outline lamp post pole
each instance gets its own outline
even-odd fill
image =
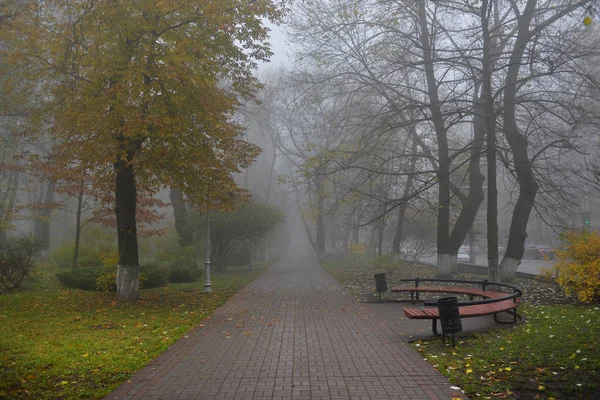
[[[207,231],[205,256],[204,269],[205,280],[204,281],[204,293],[208,293],[212,292],[212,285],[210,275],[210,269],[211,265],[210,254],[211,247],[210,238],[210,211],[207,206]]]
[[[250,253],[249,270],[253,270],[253,261],[254,243],[251,241],[253,240],[250,240],[250,244],[249,249],[250,247]]]

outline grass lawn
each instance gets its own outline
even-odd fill
[[[491,332],[461,335],[455,348],[441,346],[440,340],[413,343],[414,348],[453,383],[460,387],[472,398],[559,399],[600,399],[600,308],[593,306],[556,305],[546,306],[523,305],[520,310],[524,317],[525,322],[516,326],[498,329]]]
[[[523,318],[522,322],[514,326],[500,326],[491,332],[479,333],[462,333],[458,335],[456,348],[442,347],[441,339],[413,342],[414,348],[428,361],[454,384],[463,389],[467,395],[475,399],[596,399],[600,398],[600,309],[598,305],[587,306],[571,304],[573,299],[563,295],[555,285],[535,280],[517,280],[516,284],[524,290],[523,305],[518,309]],[[434,276],[435,271],[432,267],[401,261],[378,259],[337,260],[323,263],[325,268],[358,299],[375,299],[373,273],[386,272],[389,285],[402,278]],[[460,278],[481,279],[486,277],[460,274]]]
[[[78,291],[60,287],[52,271],[45,271],[41,267],[35,282],[24,291],[0,295],[0,399],[48,399],[101,398],[162,352],[192,328],[211,315],[213,311],[261,273],[267,266],[258,264],[252,272],[245,267],[229,267],[226,273],[212,273],[213,294],[202,294],[203,280],[190,284],[171,284],[165,288],[142,290],[140,301],[135,305],[117,305],[114,293]]]

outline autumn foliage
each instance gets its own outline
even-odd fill
[[[541,276],[553,278],[568,295],[572,293],[577,296],[578,300],[584,303],[591,303],[600,299],[600,235],[598,231],[584,231],[580,232],[570,232],[564,236],[564,244],[563,249],[557,250],[556,254],[557,262],[552,268],[544,271]]]
[[[8,18],[0,26],[0,59],[0,89],[14,109],[19,109],[27,116],[22,133],[29,138],[50,137],[54,146],[47,160],[57,173],[54,179],[81,185],[84,176],[91,191],[112,187],[107,193],[113,192],[119,251],[118,298],[124,301],[136,301],[138,275],[137,218],[139,194],[144,193],[151,197],[164,188],[177,187],[184,193],[190,205],[201,208],[209,204],[231,205],[232,198],[243,198],[246,192],[237,187],[232,175],[248,167],[260,152],[258,147],[243,140],[243,127],[234,120],[235,112],[260,86],[253,73],[258,61],[268,60],[271,54],[265,21],[279,22],[283,11],[283,3],[270,0],[208,0],[200,2],[189,0],[157,1],[153,0],[81,1],[54,0],[41,2],[26,0],[4,6]]]

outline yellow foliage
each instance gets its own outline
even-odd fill
[[[547,278],[553,278],[567,294],[573,293],[577,296],[578,300],[584,303],[590,303],[600,298],[600,234],[596,231],[585,231],[581,232],[570,232],[565,236],[563,249],[556,252],[557,263],[553,267],[544,271],[541,276]]]
[[[357,259],[355,258],[361,256],[362,256],[366,254],[366,248],[362,243],[358,242],[353,242],[349,244],[348,249],[349,254],[351,255],[353,260]]]
[[[103,266],[108,267],[116,267],[118,264],[118,256],[117,252],[111,252],[109,253],[101,253],[100,256]]]

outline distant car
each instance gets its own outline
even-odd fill
[[[526,246],[523,256],[523,259],[528,259],[541,260],[546,258],[551,260],[554,259],[555,254],[556,250],[550,246],[541,244],[530,244]]]
[[[466,252],[460,249],[457,255],[457,261],[460,262],[469,262],[470,260],[470,255]]]
[[[417,254],[417,252],[415,248],[409,247],[405,247],[400,249],[401,256],[408,259],[412,259],[416,258]]]

